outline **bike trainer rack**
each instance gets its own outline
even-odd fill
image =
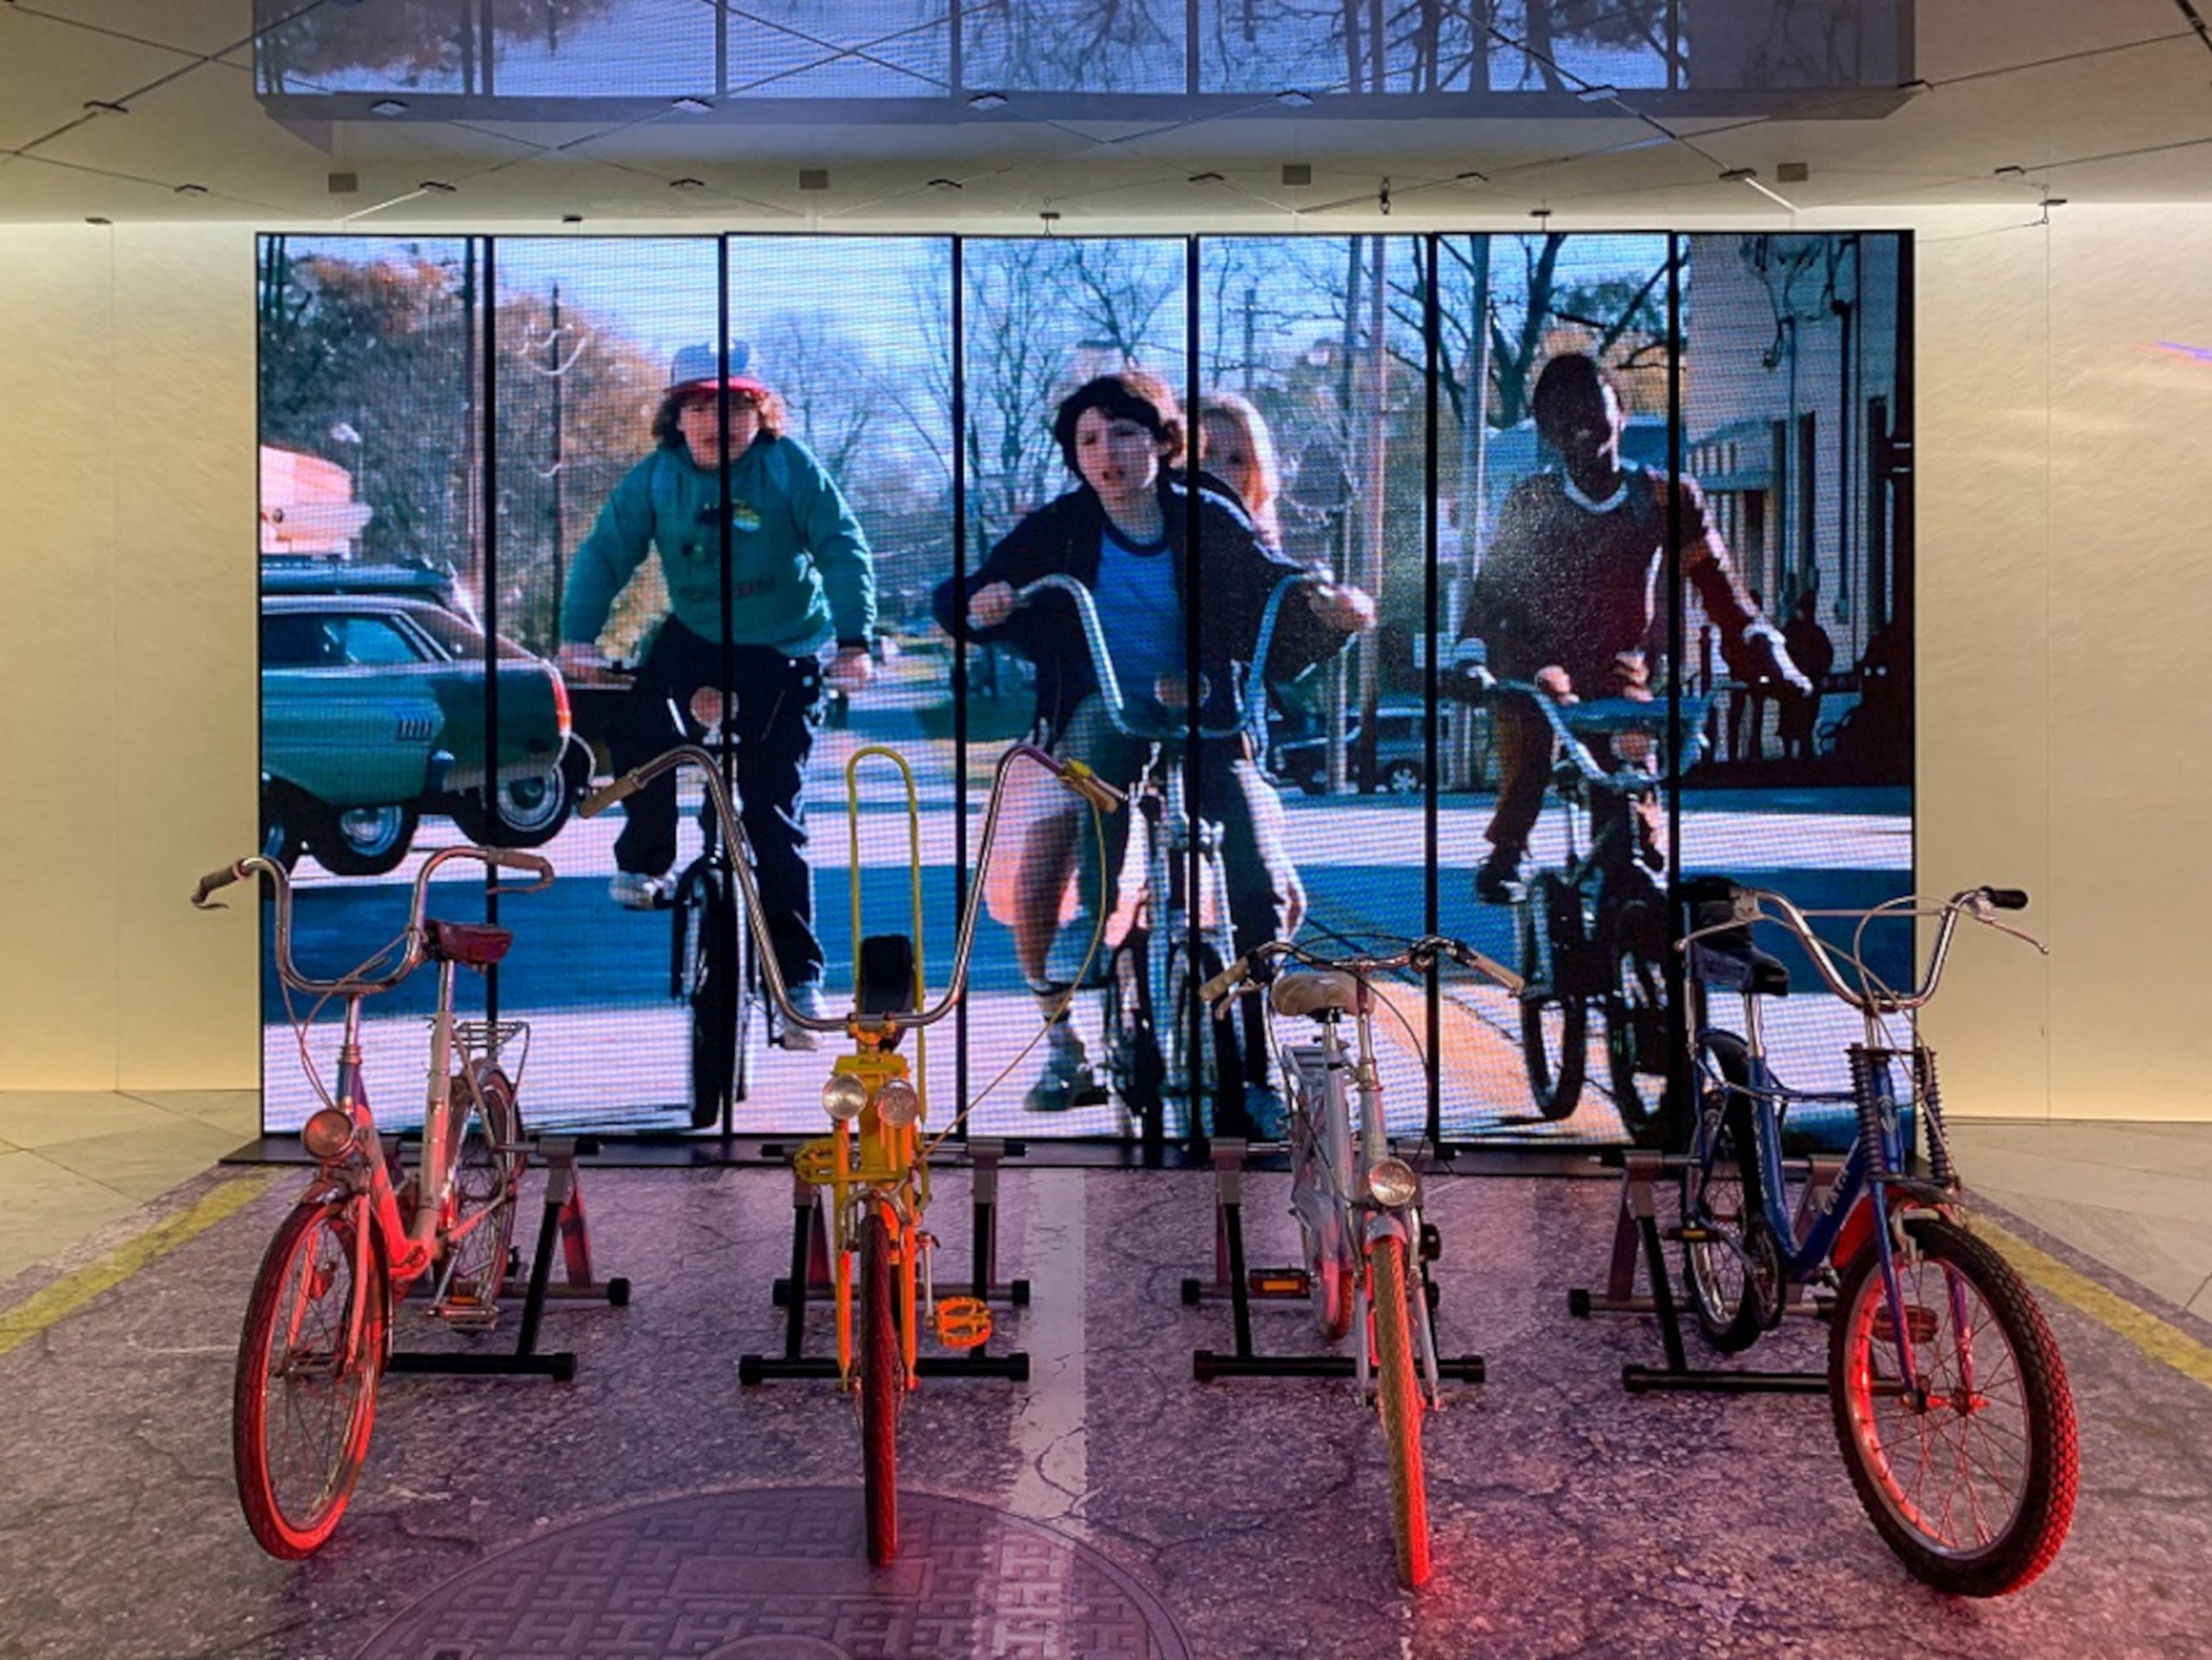
[[[541,1376],[568,1383],[575,1374],[575,1356],[569,1350],[541,1353],[537,1347],[542,1316],[548,1300],[604,1301],[615,1308],[628,1305],[631,1283],[620,1275],[603,1282],[594,1277],[577,1158],[597,1153],[596,1141],[588,1137],[544,1137],[537,1142],[536,1155],[547,1167],[547,1185],[516,1349],[512,1353],[396,1352],[388,1358],[386,1371],[471,1376]],[[566,1279],[560,1286],[550,1284],[551,1256],[556,1237],[563,1247]]]
[[[833,1300],[836,1288],[828,1259],[829,1227],[821,1212],[821,1191],[794,1169],[792,1244],[789,1274],[772,1282],[772,1302],[785,1311],[785,1345],[781,1356],[741,1355],[739,1363],[739,1382],[747,1387],[770,1381],[836,1379],[840,1374],[835,1356],[808,1356],[803,1348],[806,1306]],[[1030,1301],[1030,1285],[1026,1278],[1002,1282],[996,1279],[996,1210],[1000,1161],[1011,1150],[1004,1141],[978,1138],[966,1143],[966,1155],[973,1168],[971,1296],[1024,1307]],[[959,1355],[918,1354],[916,1372],[922,1377],[998,1377],[1026,1383],[1030,1372],[1026,1351],[996,1355],[978,1351]]]
[[[1216,1178],[1216,1265],[1212,1282],[1185,1277],[1181,1287],[1182,1302],[1193,1307],[1205,1301],[1225,1300],[1231,1303],[1235,1349],[1227,1354],[1204,1348],[1192,1352],[1193,1374],[1197,1381],[1256,1377],[1349,1378],[1357,1377],[1356,1358],[1350,1355],[1260,1354],[1254,1348],[1250,1302],[1255,1298],[1268,1301],[1306,1300],[1305,1269],[1247,1270],[1242,1223],[1242,1180],[1249,1143],[1239,1139],[1215,1137],[1210,1144]],[[1481,1356],[1438,1356],[1438,1377],[1479,1384],[1485,1380],[1485,1364]],[[1433,1342],[1436,1288],[1417,1249],[1408,1254],[1418,1262],[1425,1308]]]
[[[1662,1391],[1743,1394],[1827,1394],[1827,1373],[1692,1367],[1688,1364],[1679,1311],[1662,1242],[1680,1238],[1680,1227],[1662,1230],[1657,1222],[1656,1189],[1662,1180],[1685,1168],[1687,1157],[1633,1149],[1626,1153],[1605,1291],[1599,1294],[1580,1287],[1568,1291],[1569,1313],[1579,1319],[1600,1314],[1652,1314],[1657,1318],[1666,1358],[1663,1367],[1630,1363],[1622,1369],[1622,1386],[1631,1394]],[[1796,1218],[1800,1229],[1837,1178],[1844,1161],[1818,1157],[1785,1164],[1785,1173],[1803,1175]],[[1802,1284],[1792,1283],[1786,1294],[1784,1313],[1815,1318],[1823,1316]],[[1649,1294],[1635,1293],[1639,1254],[1644,1261]]]

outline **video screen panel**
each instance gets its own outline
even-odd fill
[[[1440,927],[1531,976],[1519,999],[1459,972],[1389,982],[1377,1040],[1393,1131],[1461,1142],[1658,1141],[1681,1014],[1670,948],[1679,881],[1723,872],[1825,908],[1872,904],[1911,880],[1910,241],[1897,235],[1552,235],[1071,239],[270,238],[262,239],[264,830],[299,879],[298,952],[310,973],[349,968],[397,932],[412,878],[432,852],[473,840],[537,849],[559,873],[553,892],[499,901],[517,947],[492,976],[462,976],[464,1013],[528,1023],[533,1122],[656,1134],[786,1133],[815,1126],[823,1055],[787,1046],[758,985],[763,958],[846,1008],[861,938],[915,932],[931,987],[944,985],[998,757],[1025,736],[1160,779],[1153,808],[1092,857],[1089,813],[1042,773],[1020,778],[985,885],[967,1004],[931,1044],[932,1122],[996,1135],[1184,1136],[1236,1127],[1244,1086],[1280,1086],[1285,1059],[1258,1027],[1211,1032],[1186,1012],[1211,965],[1287,929],[1313,951],[1378,950]],[[682,736],[714,739],[753,843],[768,951],[707,942],[736,876],[708,835],[700,776],[585,820],[581,798]],[[982,576],[1079,577],[1134,725],[1160,723],[1163,754],[1098,721],[1091,647],[1065,592],[1030,596],[1027,626],[975,615]],[[1509,683],[1560,670],[1580,703],[1569,733],[1601,772],[1642,768],[1628,806],[1560,773],[1573,753],[1520,694],[1454,695],[1474,658]],[[1824,1085],[1849,1024],[1798,962],[1798,992],[1769,1017],[1779,1067]],[[292,1129],[314,1105],[273,976],[264,1002],[268,1128]],[[368,1081],[387,1124],[420,1113],[419,1033],[404,1033]],[[439,915],[486,915],[479,868],[454,862],[434,886]],[[1285,586],[1263,690],[1249,693],[1265,576]],[[412,1023],[429,1002],[429,975],[371,1006],[372,1021]],[[902,764],[913,775],[921,876],[916,928]],[[1190,544],[1200,550],[1175,585],[1144,560]],[[846,762],[866,747],[856,809],[846,812]],[[1903,927],[1875,966],[1904,973]]]

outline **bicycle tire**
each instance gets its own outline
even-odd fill
[[[1835,1428],[1853,1486],[1879,1534],[1916,1577],[1942,1593],[1986,1598],[2018,1591],[2049,1567],[2068,1535],[2079,1479],[2078,1434],[2066,1370],[2038,1306],[2015,1271],[1993,1248],[1945,1217],[1910,1218],[1904,1229],[1917,1250],[1896,1260],[1916,1373],[1929,1396],[1926,1412],[1881,1386],[1895,1381],[1894,1324],[1875,1250],[1862,1251],[1845,1272],[1830,1334],[1829,1380]],[[2018,1420],[1999,1436],[1976,1420],[2001,1409]],[[1961,1478],[1974,1491],[1935,1493],[1934,1483]],[[1971,1391],[1958,1368],[1962,1347],[1975,1364]],[[2003,1504],[1986,1503],[1993,1485]]]
[[[1695,1318],[1707,1343],[1720,1353],[1738,1353],[1754,1343],[1768,1325],[1746,1246],[1750,1218],[1760,1214],[1763,1202],[1750,1097],[1739,1092],[1750,1078],[1749,1051],[1742,1038],[1717,1032],[1700,1040],[1700,1080],[1699,1116],[1688,1161],[1681,1173],[1681,1219],[1685,1228],[1695,1228],[1713,1237],[1683,1241],[1684,1282]],[[1714,1071],[1724,1082],[1710,1082]]]
[[[741,983],[742,941],[734,880],[721,866],[709,860],[685,874],[676,912],[682,937],[681,990],[690,1016],[690,1122],[692,1129],[709,1129],[722,1120],[726,1107],[735,1098],[741,1006]]]
[[[1574,988],[1559,986],[1559,976],[1586,943],[1586,928],[1580,892],[1548,871],[1531,877],[1526,898],[1515,907],[1517,967],[1526,983],[1520,1001],[1523,1060],[1536,1109],[1546,1122],[1560,1122],[1572,1116],[1581,1098],[1587,1061],[1588,1002]]]
[[[1633,1143],[1650,1146],[1663,1132],[1669,1092],[1666,984],[1659,961],[1652,953],[1654,926],[1660,919],[1651,903],[1641,898],[1625,901],[1606,923],[1607,982],[1602,1002],[1608,1071],[1615,1108]]]
[[[897,1546],[897,1420],[905,1390],[903,1356],[893,1301],[893,1285],[889,1231],[880,1212],[871,1208],[861,1226],[860,1241],[861,1327],[859,1361],[859,1409],[862,1441],[866,1545],[870,1563],[881,1567],[895,1559]]]
[[[234,1375],[232,1429],[234,1473],[244,1516],[256,1541],[271,1556],[292,1561],[309,1556],[327,1541],[343,1517],[365,1459],[373,1424],[377,1388],[385,1359],[391,1310],[381,1253],[372,1242],[366,1286],[354,1275],[357,1229],[367,1223],[365,1199],[305,1199],[285,1215],[265,1252],[249,1301]]]
[[[1223,964],[1217,951],[1209,943],[1198,946],[1194,970],[1190,950],[1180,943],[1169,946],[1166,1006],[1168,1021],[1162,1046],[1166,1094],[1184,1097],[1195,1121],[1198,1121],[1203,1102],[1217,1101],[1226,1072],[1224,1046],[1229,1039],[1229,1021],[1199,1008],[1196,989],[1220,973]],[[1195,1008],[1199,1014],[1197,1049],[1192,1051],[1192,1018]]]
[[[1126,1112],[1144,1123],[1160,1114],[1166,1066],[1152,1019],[1147,959],[1149,935],[1144,929],[1132,929],[1113,952],[1103,995],[1102,1031],[1109,1085]]]
[[[448,1244],[438,1279],[445,1302],[495,1307],[509,1274],[518,1193],[524,1163],[521,1121],[513,1084],[499,1067],[480,1059],[452,1080],[448,1153],[448,1196],[442,1232]]]
[[[1400,1583],[1410,1589],[1420,1589],[1431,1578],[1432,1562],[1421,1443],[1422,1398],[1414,1362],[1404,1240],[1387,1234],[1369,1244],[1379,1410],[1386,1441],[1391,1492],[1394,1541]]]
[[[1318,1332],[1325,1341],[1336,1342],[1349,1334],[1353,1315],[1352,1289],[1357,1268],[1346,1216],[1338,1201],[1329,1161],[1339,1150],[1326,1153],[1317,1146],[1317,1133],[1309,1112],[1301,1105],[1294,1108],[1291,1116],[1294,1189],[1293,1210],[1299,1224],[1311,1307]],[[1305,1189],[1318,1192],[1326,1198],[1331,1226],[1317,1229],[1294,1197]],[[1349,1165],[1349,1145],[1340,1151]]]

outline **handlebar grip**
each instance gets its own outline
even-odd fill
[[[2029,906],[2029,895],[2024,889],[1985,887],[1980,890],[1981,894],[1994,909],[2011,911],[2024,910]]]
[[[209,896],[214,892],[239,880],[241,873],[234,864],[207,874],[200,878],[192,899],[193,905],[199,908],[222,908],[208,905]]]
[[[550,862],[539,855],[522,849],[486,848],[490,864],[533,875],[539,878],[539,886],[548,885],[554,880],[555,873]]]
[[[1210,1005],[1217,1003],[1249,976],[1250,961],[1248,957],[1239,957],[1220,973],[1201,985],[1198,995],[1201,1000]]]
[[[1082,760],[1072,758],[1062,758],[1055,761],[1055,770],[1059,781],[1103,812],[1116,811],[1126,804],[1126,792],[1106,782]]]
[[[605,787],[585,797],[576,809],[578,815],[585,818],[594,817],[608,807],[634,793],[639,785],[633,773],[625,773]]]
[[[1460,941],[1451,952],[1454,958],[1462,965],[1483,976],[1511,995],[1518,996],[1525,986],[1523,976]]]

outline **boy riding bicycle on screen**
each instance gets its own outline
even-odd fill
[[[1719,632],[1725,656],[1740,678],[1778,682],[1802,696],[1810,691],[1775,630],[1740,588],[1698,483],[1621,461],[1624,416],[1618,391],[1595,359],[1580,352],[1553,357],[1540,374],[1530,400],[1536,432],[1561,463],[1522,480],[1510,492],[1470,595],[1455,662],[1459,669],[1534,684],[1561,703],[1584,697],[1653,698],[1649,659],[1666,652],[1671,617],[1666,556],[1672,543],[1681,576]],[[1486,836],[1492,850],[1474,875],[1477,899],[1497,905],[1517,900],[1528,840],[1543,806],[1554,734],[1540,710],[1516,697],[1500,699],[1493,713],[1499,795]],[[1661,805],[1655,795],[1637,803],[1637,854],[1654,872],[1664,865]]]
[[[1244,727],[1243,736],[1201,740],[1198,761],[1205,815],[1220,822],[1233,937],[1249,944],[1282,936],[1291,924],[1299,879],[1283,843],[1281,802],[1260,767],[1246,697],[1265,695],[1246,671],[1270,595],[1304,568],[1261,543],[1238,499],[1208,475],[1182,471],[1185,433],[1175,396],[1157,376],[1133,368],[1087,381],[1058,405],[1052,432],[1078,487],[1024,518],[969,576],[944,583],[934,597],[938,623],[980,644],[1008,644],[1036,665],[1038,718],[1049,748],[1080,757],[1116,788],[1133,784],[1153,747],[1116,729],[1105,707],[1075,609],[1060,595],[1017,607],[1016,590],[1048,575],[1071,576],[1095,595],[1116,679],[1130,707],[1161,715],[1156,688],[1181,685],[1190,673],[1187,605],[1199,605],[1197,724],[1211,731]],[[1375,621],[1374,601],[1363,591],[1311,573],[1281,610],[1266,677],[1287,678],[1329,656]],[[1060,925],[1042,964],[1023,964],[1048,1012],[1090,955],[1102,892],[1110,909],[1128,838],[1129,814],[1108,817],[1104,839],[1080,838],[1077,913]],[[1266,1085],[1264,1043],[1243,1042],[1244,1110],[1263,1134],[1281,1116],[1279,1098]],[[1046,1084],[1088,1072],[1080,1041],[1063,1018],[1053,1024]],[[1223,1134],[1238,1116],[1233,1101],[1222,1105]],[[1103,946],[1092,960],[1093,977],[1106,966]]]
[[[565,674],[588,677],[601,666],[595,644],[618,595],[650,553],[658,551],[671,609],[653,632],[610,738],[612,769],[622,774],[668,747],[677,735],[670,716],[705,687],[729,694],[742,822],[755,855],[758,886],[779,968],[795,1006],[810,1017],[823,1013],[823,951],[815,931],[803,790],[827,677],[847,690],[865,686],[874,672],[868,644],[876,613],[873,556],[864,532],[838,487],[809,450],[787,432],[785,404],[765,382],[743,374],[748,348],[731,341],[724,359],[710,343],[682,348],[652,428],[658,447],[620,480],[575,557],[563,595],[559,662]],[[627,798],[610,894],[625,909],[648,910],[666,903],[678,841],[675,778],[663,774]],[[816,1034],[788,1026],[777,1039],[785,1048],[815,1048]]]

